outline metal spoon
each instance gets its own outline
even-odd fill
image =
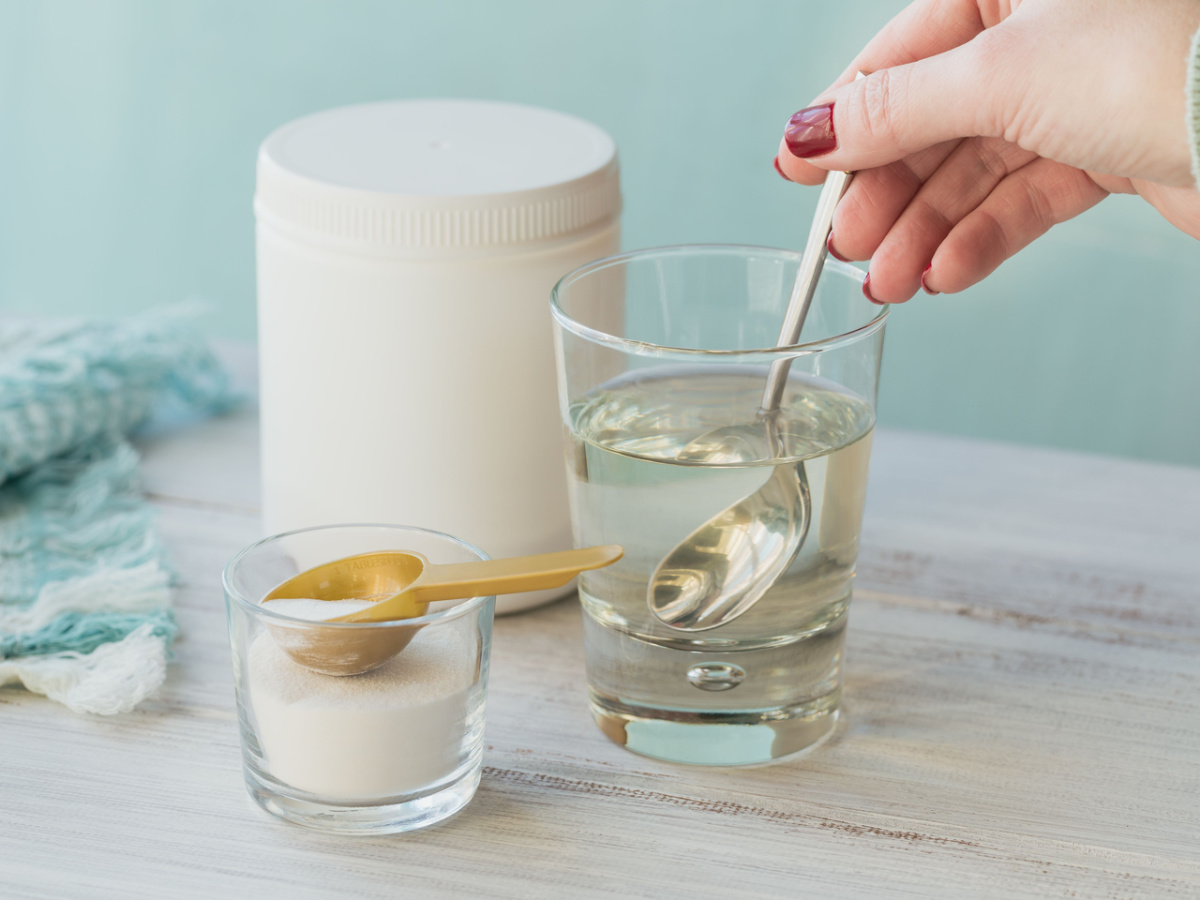
[[[298,663],[325,674],[341,676],[360,674],[382,665],[404,649],[422,626],[348,627],[354,625],[386,623],[425,615],[431,602],[502,593],[514,593],[560,587],[584,570],[601,568],[619,560],[624,552],[620,546],[608,545],[547,554],[445,565],[432,565],[426,557],[416,552],[388,551],[357,555],[322,564],[291,577],[268,593],[261,602],[293,598],[328,600],[379,598],[370,607],[333,619],[310,621],[279,616],[265,620],[268,628],[279,646]]]
[[[803,460],[798,463],[777,466],[762,487],[707,521],[665,555],[653,572],[647,590],[647,603],[654,616],[669,627],[692,633],[720,627],[747,612],[775,583],[798,554],[806,538],[811,518],[811,497]],[[745,459],[745,448],[764,445],[771,457],[781,455],[782,443],[778,431],[778,413],[791,363],[791,357],[777,360],[770,367],[756,423],[716,429],[690,442],[677,458],[717,464]],[[852,176],[847,172],[829,172],[819,199],[777,345],[788,346],[797,343],[825,260],[834,211]]]

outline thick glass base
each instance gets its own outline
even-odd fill
[[[253,800],[268,813],[286,821],[331,833],[372,835],[400,833],[429,827],[452,816],[466,806],[476,792],[480,779],[481,767],[476,765],[452,783],[440,785],[428,792],[399,798],[391,798],[378,804],[354,805],[323,802],[298,792],[293,792],[249,766],[244,767],[246,785]]]
[[[710,633],[676,635],[652,624],[635,632],[628,621],[612,615],[612,608],[581,591],[585,611],[583,625],[590,699],[594,717],[608,738],[636,753],[672,762],[716,766],[758,765],[794,755],[817,745],[833,731],[841,698],[842,666],[848,597],[816,606],[817,614],[793,628],[770,632],[741,620]]]
[[[591,707],[593,716],[603,733],[616,743],[635,753],[664,761],[704,766],[747,766],[774,762],[813,750],[830,737],[839,718],[840,691],[798,707],[758,712],[722,713],[688,713],[674,710],[632,706],[591,692]]]

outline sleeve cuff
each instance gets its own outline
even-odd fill
[[[1200,29],[1198,29],[1192,40],[1190,55],[1188,63],[1187,92],[1187,119],[1188,133],[1191,140],[1192,172],[1197,188],[1200,189]]]

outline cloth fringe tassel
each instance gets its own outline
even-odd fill
[[[128,712],[160,686],[165,679],[167,662],[167,645],[150,624],[143,624],[119,641],[100,644],[90,653],[68,652],[0,661],[0,686],[20,681],[28,690],[48,696],[77,713],[109,715]]]

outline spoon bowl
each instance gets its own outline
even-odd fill
[[[649,602],[659,619],[682,631],[697,632],[716,628],[736,618],[760,600],[788,568],[806,539],[811,517],[811,498],[803,463],[776,466],[766,484],[699,527],[675,547],[659,563],[651,577]]]
[[[346,623],[294,620],[284,621],[266,621],[266,627],[278,646],[297,663],[322,674],[341,677],[363,674],[381,666],[403,651],[421,629],[422,625],[380,624],[371,628],[347,627]]]
[[[418,618],[428,611],[428,603],[415,600],[404,592],[424,571],[430,561],[421,553],[389,551],[352,556],[309,569],[280,584],[262,599],[263,605],[277,599],[304,598],[327,600],[358,599],[375,601],[377,605],[392,598],[395,619]],[[361,674],[382,665],[402,651],[420,630],[420,626],[383,625],[373,628],[342,627],[350,617],[342,616],[331,619],[315,621],[267,622],[274,641],[295,661],[322,674],[338,676]]]

